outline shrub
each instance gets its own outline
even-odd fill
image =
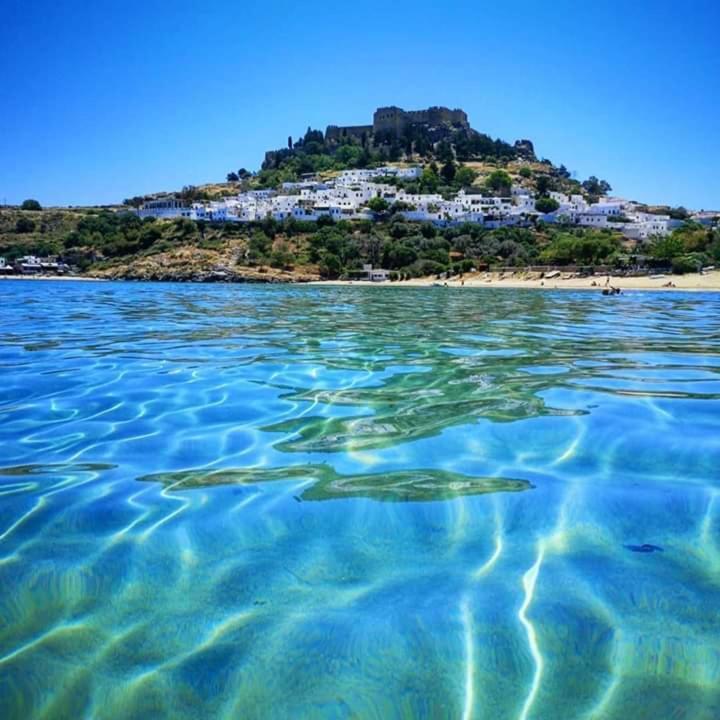
[[[22,217],[17,220],[15,228],[16,233],[20,234],[29,233],[35,229],[35,225],[34,221],[26,217]]]
[[[340,259],[338,256],[331,253],[325,253],[320,261],[319,270],[321,277],[328,279],[336,279],[342,273],[342,264]]]
[[[335,224],[335,220],[332,216],[327,214],[324,214],[317,218],[316,224],[318,228],[331,226]]]
[[[553,212],[559,208],[559,203],[554,198],[548,197],[539,197],[535,204],[535,207],[538,212],[545,213],[549,213]]]
[[[503,170],[495,170],[489,174],[485,181],[485,186],[488,191],[497,193],[502,196],[511,194],[512,180],[509,174]]]
[[[412,267],[413,274],[416,276],[422,276],[437,275],[446,271],[448,266],[435,261],[427,259],[423,259],[416,262]]]
[[[379,197],[373,197],[368,201],[367,205],[369,209],[376,213],[381,213],[387,211],[389,207],[389,203],[383,198]]]
[[[42,209],[41,205],[37,200],[33,199],[27,199],[22,202],[21,209],[26,210],[38,211]]]
[[[702,259],[695,255],[683,255],[672,258],[672,271],[676,274],[681,274],[697,272],[699,271],[703,264]]]

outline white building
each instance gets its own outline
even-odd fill
[[[138,213],[141,218],[147,217],[164,218],[174,218],[183,216],[183,211],[188,207],[186,202],[174,197],[167,197],[150,201],[143,204]]]
[[[375,268],[375,270],[371,264],[364,264],[361,271],[351,271],[349,274],[352,279],[380,282],[385,281],[389,279],[389,271],[384,269]]]
[[[536,211],[536,197],[531,190],[520,185],[513,186],[509,197],[488,196],[462,190],[449,200],[437,193],[409,193],[403,188],[381,181],[389,176],[405,179],[415,179],[423,173],[420,167],[399,168],[385,167],[374,169],[356,169],[343,171],[333,180],[322,182],[315,179],[305,179],[300,182],[284,183],[280,192],[270,189],[254,190],[210,202],[190,204],[171,196],[146,202],[138,213],[142,217],[173,218],[178,217],[215,222],[257,222],[269,217],[281,221],[288,218],[312,221],[328,216],[336,220],[374,217],[367,207],[372,198],[381,197],[391,205],[398,203],[407,208],[400,212],[410,221],[425,221],[437,224],[482,223],[491,228],[515,225],[528,225],[535,219],[550,223],[562,222],[601,229],[607,228],[622,232],[629,238],[643,240],[655,235],[666,235],[681,223],[667,216],[655,215],[638,210],[638,206],[621,198],[605,197],[590,205],[583,196],[552,192],[548,195],[558,203],[558,209],[546,214]],[[714,219],[703,214],[701,221],[712,223]]]

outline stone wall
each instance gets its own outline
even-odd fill
[[[373,119],[373,128],[375,133],[389,133],[400,136],[408,125],[417,124],[430,125],[428,126],[457,125],[469,129],[469,125],[466,113],[460,109],[451,109],[444,107],[434,106],[420,111],[407,111],[395,106],[378,108],[375,112]]]
[[[373,132],[373,125],[349,126],[340,126],[330,125],[326,128],[325,137],[325,141],[338,142],[344,137],[350,137],[362,141],[363,136],[368,140]]]
[[[367,138],[374,134],[387,134],[397,137],[402,136],[408,125],[418,124],[427,125],[433,127],[454,125],[469,129],[469,124],[466,113],[460,109],[450,109],[445,107],[435,106],[420,111],[406,111],[396,106],[379,107],[374,113],[372,125],[352,126],[339,126],[331,125],[327,127],[325,137],[326,141],[337,142],[343,137],[347,136],[360,140],[364,134]]]
[[[373,116],[373,129],[374,133],[389,133],[398,136],[402,135],[408,123],[408,117],[406,112],[397,106],[379,107],[375,112]]]

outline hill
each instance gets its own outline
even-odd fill
[[[228,174],[228,182],[184,187],[179,192],[137,196],[113,207],[40,209],[34,200],[19,208],[0,208],[0,256],[11,262],[24,255],[55,256],[81,272],[106,277],[194,280],[290,281],[342,277],[368,263],[388,269],[396,278],[464,272],[471,268],[539,265],[632,268],[639,264],[687,270],[720,261],[720,231],[691,222],[642,246],[624,237],[612,223],[601,229],[560,222],[546,223],[538,217],[559,206],[552,193],[583,198],[589,204],[611,191],[610,184],[593,176],[580,183],[562,166],[537,157],[531,140],[503,141],[473,130],[463,110],[434,107],[415,112],[392,107],[375,110],[372,124],[357,126],[329,125],[324,132],[308,128],[304,135],[281,149],[267,152],[260,172],[252,173],[243,168]],[[334,180],[342,171],[369,168],[404,168],[420,165],[423,172],[395,174],[380,170],[382,186],[404,198],[392,204],[377,196],[368,201],[362,218],[336,221],[327,216],[309,222],[284,213],[281,220],[263,215],[254,222],[222,222],[202,219],[141,217],[133,210],[148,201],[171,197],[190,209],[192,203],[212,203],[254,190],[271,189],[312,176],[316,184]],[[510,190],[538,199],[521,225],[501,227],[496,223],[448,223],[444,226],[406,219],[414,198],[423,193],[448,201],[459,193],[512,199]],[[667,214],[679,220],[688,219],[687,211],[671,208]],[[663,212],[660,208],[636,206],[648,213]]]
[[[472,129],[464,110],[434,107],[418,111],[408,111],[394,106],[380,108],[375,111],[372,124],[357,126],[343,126],[329,125],[324,132],[308,127],[304,135],[295,140],[288,136],[287,147],[266,152],[258,180],[261,186],[270,187],[283,182],[296,181],[304,175],[356,168],[360,169],[405,161],[413,163],[435,161],[442,164],[467,161],[493,162],[505,165],[513,161],[536,162],[533,143],[529,140],[518,140],[512,144]],[[239,178],[235,172],[227,174],[229,179]]]

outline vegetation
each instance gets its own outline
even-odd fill
[[[533,221],[531,227],[490,229],[479,224],[443,227],[407,221],[402,213],[413,210],[412,194],[437,194],[447,199],[462,191],[510,197],[514,182],[535,190],[537,212],[550,214],[560,208],[551,191],[584,195],[590,202],[611,191],[609,183],[592,176],[582,183],[571,178],[565,166],[556,167],[548,160],[537,161],[521,149],[471,130],[452,128],[437,142],[425,128],[412,126],[403,137],[345,137],[327,142],[322,132],[308,128],[304,136],[267,155],[260,172],[254,175],[244,168],[227,173],[228,184],[183,187],[176,196],[189,203],[206,201],[252,188],[275,187],[286,181],[297,181],[307,173],[331,173],[348,168],[375,167],[400,160],[424,164],[419,178],[380,177],[377,181],[406,190],[409,197],[393,204],[385,197],[373,197],[367,204],[375,220],[337,222],[327,216],[314,223],[288,218],[280,223],[271,219],[249,224],[195,222],[184,218],[169,220],[140,219],[135,213],[114,209],[43,210],[37,200],[27,199],[20,208],[0,210],[0,254],[11,261],[25,254],[58,257],[81,270],[120,267],[143,259],[184,252],[186,265],[204,253],[225,265],[280,270],[300,269],[329,278],[342,277],[368,263],[391,270],[396,278],[464,272],[472,268],[538,265],[621,265],[640,261],[682,273],[720,262],[720,232],[689,222],[665,238],[653,238],[644,248],[636,248],[611,227],[602,230]],[[662,212],[686,221],[688,214],[684,208],[650,208],[647,212]],[[137,196],[124,200],[124,206],[136,208],[155,196]]]
[[[540,196],[535,203],[535,207],[538,212],[545,213],[551,213],[557,210],[560,206],[557,200],[551,197],[547,196]]]
[[[575,264],[584,265],[605,264],[617,260],[621,249],[621,242],[620,237],[609,232],[594,230],[587,230],[582,233],[562,231],[554,233],[549,244],[540,252],[540,260],[542,264],[553,265],[560,265]]]
[[[32,219],[25,217],[20,217],[16,222],[15,229],[16,233],[21,234],[28,233],[32,232],[35,228],[35,223]]]
[[[390,206],[388,202],[384,198],[380,197],[373,197],[368,201],[367,205],[369,209],[376,213],[382,213],[388,210]]]
[[[478,224],[443,227],[404,220],[402,213],[408,206],[389,206],[385,198],[375,198],[369,203],[377,214],[375,221],[334,221],[328,216],[315,223],[288,218],[281,222],[269,219],[253,224],[207,223],[181,218],[166,221],[140,218],[133,213],[108,210],[29,211],[0,210],[0,255],[11,261],[25,254],[59,257],[82,270],[100,270],[183,250],[193,253],[213,251],[226,262],[241,267],[312,270],[327,278],[342,277],[368,263],[391,270],[395,277],[412,277],[432,274],[465,272],[472,268],[537,265],[625,265],[632,250],[617,231],[539,224],[535,227],[490,229]],[[720,261],[720,231],[687,222],[669,236],[651,240],[644,250],[648,264],[686,273]]]
[[[650,245],[649,252],[651,261],[662,266],[670,266],[675,273],[696,272],[703,267],[713,264],[720,263],[720,229],[709,229],[697,223],[687,222],[667,236],[655,238]]]
[[[510,196],[512,187],[512,177],[504,170],[496,170],[489,175],[485,181],[485,188],[489,193],[501,196]]]
[[[454,183],[459,161],[493,161],[505,163],[518,159],[520,150],[506,142],[472,130],[456,128],[447,130],[444,138],[437,142],[429,129],[421,126],[409,126],[402,137],[364,133],[359,137],[346,136],[327,141],[322,131],[309,128],[303,136],[294,141],[290,137],[286,147],[268,153],[256,180],[261,187],[275,187],[282,182],[297,181],[304,175],[349,169],[375,167],[398,161],[438,161],[440,169],[435,171],[446,184]],[[461,187],[471,183],[468,168],[459,181]],[[232,172],[227,175],[228,182],[236,182],[237,173]]]

